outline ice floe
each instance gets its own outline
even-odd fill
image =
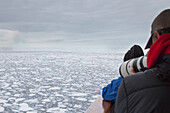
[[[59,87],[53,87],[49,88],[49,90],[58,90],[62,88]]]
[[[86,96],[88,95],[84,93],[72,92],[68,95],[71,96],[78,96],[78,97],[82,96]]]
[[[27,113],[38,113],[37,110],[34,110],[26,112]]]
[[[52,101],[48,98],[46,99],[41,100],[44,102],[48,102]]]
[[[0,103],[5,103],[9,101],[6,100],[0,99]]]
[[[55,96],[63,96],[63,95],[56,93],[55,92]]]
[[[4,107],[0,107],[0,112],[3,112],[4,111]]]
[[[121,54],[93,53],[85,53],[63,52],[47,52],[5,52],[7,53],[0,52],[0,100],[0,112],[17,112],[38,113],[42,112],[61,113],[79,113],[84,112],[93,101],[101,94],[100,90],[110,81],[114,78],[114,75],[119,75],[114,72],[118,72],[117,67],[121,62],[118,58],[121,58]]]
[[[20,106],[19,110],[22,111],[26,111],[33,110],[33,108],[29,107],[29,105],[27,103],[23,103],[18,105]]]
[[[57,108],[50,108],[46,111],[48,112],[55,113],[65,113],[67,110],[56,107]]]
[[[80,98],[76,98],[77,100],[82,101],[88,101],[86,100],[88,99],[84,98],[78,97]]]
[[[14,101],[17,102],[19,102],[24,100],[26,98],[18,98]]]
[[[37,98],[33,99],[26,100],[23,102],[32,103],[38,103],[39,102]]]

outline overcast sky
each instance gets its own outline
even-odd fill
[[[136,44],[145,45],[150,35],[150,27],[153,20],[155,16],[165,9],[170,8],[170,4],[169,0],[0,0],[0,47],[23,48],[34,48],[39,47],[46,48],[44,47],[58,48],[66,46],[71,47],[75,46],[78,47],[89,46],[93,47],[97,46],[108,47],[130,45]]]

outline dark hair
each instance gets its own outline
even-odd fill
[[[123,61],[126,61],[130,59],[136,58],[142,56],[144,56],[144,53],[142,49],[139,45],[135,45],[131,47],[130,50],[129,50],[125,53]]]
[[[161,36],[162,35],[166,33],[170,33],[170,28],[166,28],[164,29],[158,30],[158,32]]]

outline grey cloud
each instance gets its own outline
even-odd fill
[[[111,42],[116,44],[120,39],[121,41],[127,37],[134,40],[144,43],[149,35],[149,30],[153,17],[159,13],[162,10],[170,5],[169,0],[152,0],[146,1],[140,0],[138,1],[134,0],[130,1],[124,0],[65,0],[41,0],[37,1],[33,0],[0,0],[0,28],[10,30],[19,31],[20,35],[17,35],[15,39],[15,43],[40,43],[61,43],[63,44],[67,42],[80,43],[101,43],[107,45]],[[139,38],[135,39],[135,36]]]

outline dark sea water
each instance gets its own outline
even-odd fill
[[[47,112],[56,113],[83,113],[90,105],[101,93],[102,88],[108,84],[113,79],[119,76],[118,71],[119,66],[122,61],[122,52],[102,53],[68,52],[46,51],[26,51],[28,52],[20,51],[14,51],[12,52],[0,52],[0,112],[9,113],[19,112],[20,113],[43,113]]]

